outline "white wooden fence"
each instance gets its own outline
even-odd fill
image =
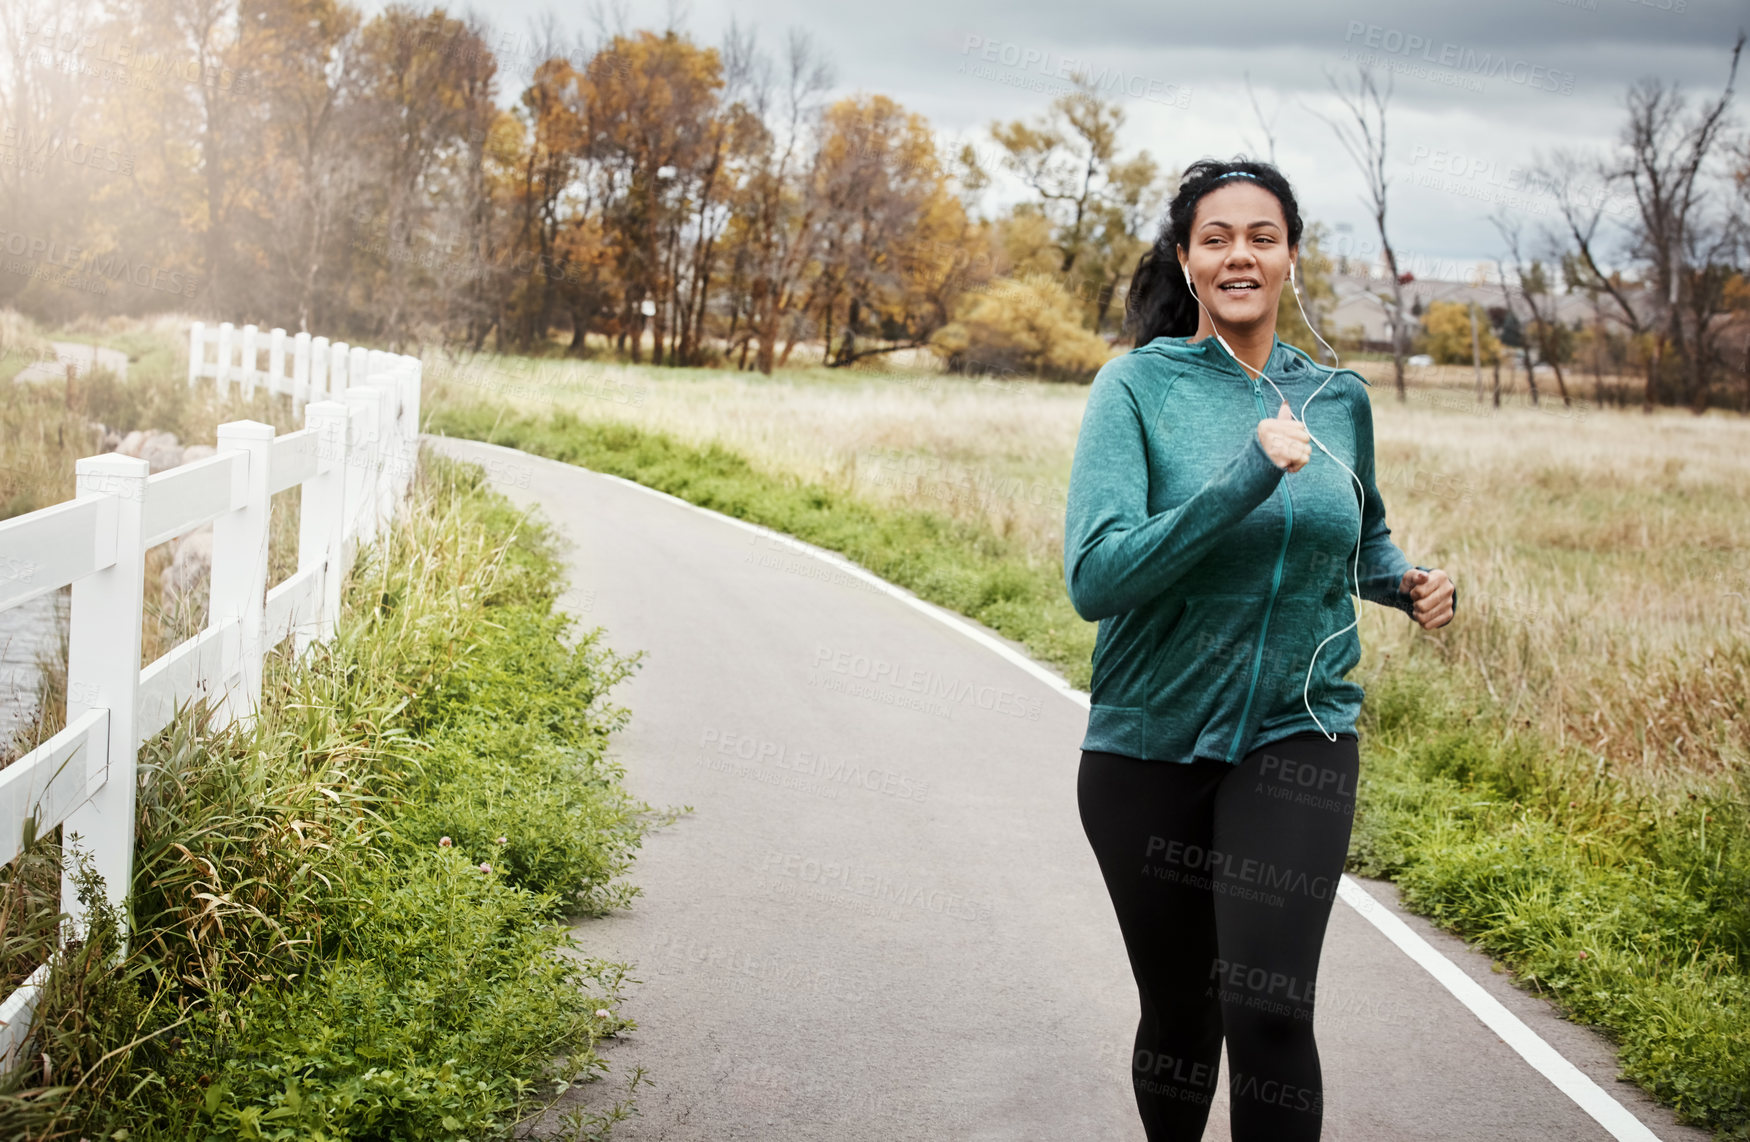
[[[76,461],[76,498],[0,523],[0,610],[71,585],[65,729],[0,772],[0,864],[19,857],[27,820],[40,835],[62,824],[64,838],[87,850],[120,912],[131,882],[138,746],[166,726],[180,707],[199,694],[212,698],[215,717],[227,721],[252,717],[259,699],[264,655],[290,636],[297,651],[332,634],[342,585],[358,543],[372,539],[397,509],[413,471],[420,407],[420,361],[297,335],[286,373],[285,334],[276,328],[267,338],[268,368],[261,371],[256,328],[207,330],[197,322],[191,333],[189,383],[212,376],[221,392],[263,384],[301,404],[306,427],[277,437],[271,425],[242,419],[217,427],[217,454],[153,475],[143,459],[111,453]],[[204,630],[140,669],[146,550],[212,523],[209,622]],[[269,514],[273,495],[301,487],[297,571],[271,588],[267,585]],[[48,966],[45,962],[0,1005],[0,1066],[7,1065],[22,1040]],[[63,875],[61,907],[80,925],[84,918],[71,882]],[[203,351],[212,342],[220,346],[216,364]]]
[[[191,386],[202,378],[214,378],[222,390],[227,384],[239,384],[245,396],[252,396],[257,385],[265,385],[271,393],[290,394],[297,408],[307,401],[339,396],[353,384],[362,384],[376,366],[372,365],[372,351],[304,333],[289,335],[279,327],[265,332],[250,324],[238,328],[227,322],[210,328],[197,321],[191,327],[188,379]],[[212,346],[215,351],[210,360],[206,347]]]

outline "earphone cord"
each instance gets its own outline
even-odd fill
[[[1364,509],[1365,489],[1355,472],[1345,465],[1312,434],[1304,419],[1306,408],[1337,372],[1340,365],[1337,353],[1322,338],[1306,315],[1294,278],[1293,261],[1289,273],[1292,292],[1303,321],[1333,360],[1332,371],[1302,405],[1298,419],[1315,445],[1348,473],[1358,489]],[[1285,404],[1289,403],[1278,385],[1261,370],[1254,368],[1240,359],[1227,343],[1216,327],[1213,315],[1197,294],[1188,266],[1184,268],[1187,285],[1194,299],[1208,317],[1215,339],[1244,370],[1248,370],[1271,384]],[[1323,734],[1332,742],[1336,741],[1336,735],[1327,730],[1310,705],[1310,678],[1318,652],[1326,643],[1358,625],[1358,619],[1325,638],[1314,651],[1303,687],[1303,703]],[[1361,536],[1359,527],[1353,567],[1358,598],[1359,582],[1358,572]],[[1363,510],[1362,527],[1365,519]]]

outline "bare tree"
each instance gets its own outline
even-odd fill
[[[1677,89],[1655,78],[1643,79],[1628,89],[1621,152],[1612,160],[1596,161],[1561,151],[1539,165],[1552,188],[1587,285],[1612,300],[1618,317],[1634,336],[1650,338],[1653,350],[1645,363],[1644,412],[1661,403],[1668,355],[1675,358],[1683,390],[1679,394],[1698,412],[1706,408],[1712,360],[1719,349],[1716,317],[1726,310],[1727,265],[1743,240],[1743,222],[1729,207],[1721,217],[1711,214],[1707,164],[1715,148],[1729,138],[1731,122],[1728,112],[1745,35],[1741,32],[1733,47],[1726,81],[1719,96],[1689,116],[1687,102]],[[1644,288],[1637,293],[1601,266],[1606,195],[1590,196],[1574,188],[1590,175],[1603,190],[1624,186],[1634,203],[1634,216],[1622,233],[1623,252],[1644,267]]]
[[[1248,71],[1244,75],[1246,89],[1254,114],[1263,133],[1267,146],[1268,161],[1274,166],[1276,161],[1274,124],[1281,111],[1279,106],[1276,114],[1266,121],[1250,80]],[[1249,149],[1256,150],[1247,138],[1246,144]]]
[[[814,216],[820,205],[812,193],[795,194],[794,179],[823,96],[833,83],[833,70],[804,31],[792,31],[786,49],[783,99],[786,117],[781,138],[768,131],[764,145],[747,170],[749,209],[747,244],[750,336],[759,341],[755,367],[769,375],[777,362],[775,349],[784,319],[796,307],[795,287],[809,260],[815,230]],[[749,100],[763,121],[772,96],[761,67],[750,76]]]
[[[1404,370],[1406,325],[1401,276],[1387,230],[1387,194],[1390,181],[1386,174],[1387,140],[1387,105],[1392,91],[1389,75],[1382,91],[1369,65],[1358,64],[1355,84],[1352,89],[1340,85],[1336,77],[1327,71],[1327,80],[1352,121],[1328,116],[1310,107],[1306,109],[1329,125],[1363,176],[1367,191],[1360,199],[1370,211],[1375,222],[1392,291],[1392,301],[1388,315],[1391,328],[1396,388],[1400,401],[1407,401]]]
[[[1686,394],[1698,412],[1705,407],[1710,341],[1708,330],[1719,291],[1707,283],[1708,271],[1732,236],[1699,223],[1707,193],[1699,180],[1710,153],[1730,124],[1726,114],[1745,37],[1741,32],[1733,48],[1727,79],[1721,94],[1692,118],[1685,119],[1686,99],[1658,79],[1643,79],[1631,87],[1627,99],[1629,119],[1624,132],[1626,155],[1622,173],[1632,188],[1640,211],[1636,250],[1649,267],[1664,311],[1664,336],[1685,366]]]
[[[1511,261],[1514,277],[1531,316],[1531,327],[1524,332],[1527,349],[1535,336],[1539,355],[1553,370],[1564,407],[1572,406],[1561,367],[1557,308],[1553,298],[1548,298],[1547,275],[1540,260],[1534,257],[1527,263],[1522,222],[1504,207],[1491,214],[1490,219],[1505,243]],[[1527,352],[1527,366],[1532,403],[1539,403],[1534,368]],[[1548,299],[1547,307],[1540,302],[1540,297]],[[1507,285],[1503,280],[1503,293],[1507,294]]]
[[[1611,190],[1621,182],[1606,163],[1560,148],[1547,157],[1538,159],[1537,176],[1553,195],[1574,255],[1569,262],[1583,277],[1583,284],[1595,299],[1608,299],[1614,309],[1613,315],[1634,339],[1647,332],[1647,316],[1635,302],[1633,289],[1615,273],[1607,273],[1600,264],[1604,235],[1600,233],[1609,209]],[[1646,359],[1646,409],[1651,409],[1651,395],[1656,387],[1654,357]]]

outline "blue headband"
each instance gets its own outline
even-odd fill
[[[1237,170],[1224,173],[1211,180],[1211,183],[1220,181],[1230,177],[1247,177],[1259,182],[1258,177],[1250,172]]]

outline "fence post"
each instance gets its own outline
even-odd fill
[[[418,437],[416,417],[416,399],[413,386],[414,382],[409,358],[403,356],[396,359],[393,370],[401,411],[398,434],[403,443],[403,464],[396,483],[397,500],[405,495],[411,482],[418,455]]]
[[[286,330],[276,327],[270,331],[269,356],[269,390],[275,394],[288,392],[290,388],[284,375],[286,338]],[[293,393],[294,405],[298,404],[298,397]]]
[[[422,428],[421,420],[423,363],[419,357],[409,357],[412,379],[411,383],[412,395],[412,426],[410,430],[416,439]]]
[[[328,352],[329,342],[326,337],[318,336],[311,340],[311,386],[310,395],[312,400],[327,399],[335,395],[329,380]]]
[[[243,329],[242,353],[241,362],[243,394],[246,399],[252,398],[256,387],[258,350],[257,327],[253,324],[246,324]]]
[[[341,553],[340,576],[343,580],[349,574],[355,561],[356,543],[351,524],[354,506],[358,493],[359,467],[364,457],[363,445],[365,409],[362,404],[352,401],[335,401],[347,408],[345,458],[344,472],[342,478],[342,509],[337,527],[341,534]]]
[[[318,433],[318,473],[303,483],[300,503],[299,572],[318,565],[324,566],[317,626],[313,635],[305,628],[294,633],[296,652],[301,654],[311,641],[327,641],[332,635],[339,610],[342,584],[342,542],[344,535],[345,481],[348,463],[347,450],[348,407],[343,402],[324,400],[305,405],[305,425]]]
[[[216,371],[216,391],[222,395],[227,391],[230,375],[233,345],[233,325],[228,322],[222,322],[219,327],[218,360]]]
[[[128,926],[125,904],[131,885],[135,811],[137,751],[136,720],[143,619],[144,556],[142,518],[149,466],[146,460],[111,453],[76,461],[77,495],[110,497],[98,538],[100,558],[114,558],[109,565],[72,583],[68,651],[66,714],[68,722],[96,707],[108,710],[107,766],[101,786],[64,820],[63,838],[75,838],[92,854],[94,870],[103,877],[105,894],[121,918],[124,945]],[[83,935],[85,918],[72,877],[62,872],[62,910],[71,915],[74,933]]]
[[[354,414],[351,423],[353,428],[347,451],[349,472],[345,517],[348,536],[361,542],[368,540],[375,535],[376,473],[382,433],[379,418],[381,395],[373,389],[361,386],[346,390],[345,401]]]
[[[269,472],[274,426],[245,419],[220,425],[216,431],[218,452],[235,449],[249,453],[244,505],[214,519],[209,612],[211,625],[216,626],[233,617],[238,618],[240,655],[236,670],[226,671],[226,678],[237,680],[226,688],[220,707],[220,717],[228,721],[250,718],[256,712],[260,691],[263,652],[262,635],[266,587],[270,504]]]
[[[352,378],[348,368],[348,357],[349,347],[346,342],[336,341],[330,345],[330,382],[329,395],[338,398],[352,385],[361,382],[362,378]]]
[[[397,428],[399,396],[392,376],[379,374],[371,377],[365,389],[375,397],[377,431],[373,470],[371,507],[372,533],[376,533],[388,518],[393,506],[393,489],[400,449]]]
[[[202,360],[204,353],[204,324],[198,320],[191,325],[188,382],[191,389],[195,386],[200,375]]]
[[[293,342],[293,365],[292,388],[294,401],[321,400],[321,396],[312,396],[309,383],[310,373],[310,335],[306,332],[301,331],[295,335]]]
[[[369,362],[369,358],[371,351],[361,346],[352,346],[349,350],[348,373],[349,383],[359,383],[370,378],[372,371]]]

